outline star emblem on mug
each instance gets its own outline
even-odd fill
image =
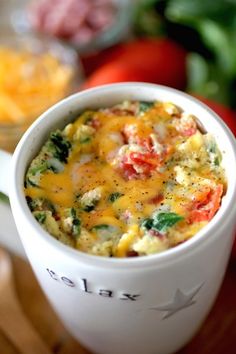
[[[151,309],[160,311],[165,312],[165,313],[162,319],[166,319],[172,316],[181,310],[189,307],[196,303],[195,299],[194,298],[198,292],[199,292],[203,285],[203,282],[202,284],[187,293],[179,289],[177,289],[172,300],[166,304],[165,305],[157,306],[150,308]]]

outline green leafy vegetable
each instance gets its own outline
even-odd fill
[[[165,232],[169,227],[171,227],[177,223],[178,221],[183,220],[183,217],[175,213],[170,213],[172,212],[167,213],[161,212],[162,213],[158,213],[154,218],[153,224],[153,228],[161,232]]]
[[[35,211],[51,211],[53,215],[54,213],[55,215],[55,209],[53,204],[48,200],[44,198],[38,198],[32,199],[32,198],[27,196],[26,199],[29,207],[32,212]]]
[[[187,90],[192,93],[200,94],[202,96],[224,104],[236,107],[235,85],[236,79],[236,1],[230,0],[140,0],[136,8],[134,19],[134,28],[137,35],[146,36],[158,36],[163,35],[178,42],[186,48],[190,54],[188,57]]]
[[[94,201],[93,204],[91,204],[83,206],[83,208],[82,208],[85,212],[89,212],[95,209],[97,202],[98,201]]]
[[[53,156],[62,162],[67,163],[67,159],[69,155],[69,151],[71,147],[71,143],[66,139],[62,136],[61,132],[59,130],[50,134],[52,135],[50,135],[51,146],[53,150]]]
[[[69,215],[72,219],[72,227],[71,231],[73,236],[76,237],[78,237],[80,235],[81,229],[81,222],[78,216],[75,208],[70,208],[69,213]]]
[[[224,104],[229,104],[229,83],[227,78],[221,70],[219,71],[217,66],[214,62],[207,60],[202,56],[196,53],[189,53],[187,60],[188,84],[187,90],[194,93],[217,101]]]
[[[116,201],[116,200],[122,196],[123,196],[123,194],[119,192],[115,192],[115,193],[110,194],[108,198],[108,200],[112,203]]]
[[[92,230],[107,230],[109,227],[109,225],[105,224],[99,224],[94,226],[93,225]]]
[[[146,112],[148,110],[153,107],[154,103],[152,102],[147,102],[141,101],[139,104],[139,114],[142,113]]]
[[[36,212],[35,211],[34,216],[39,223],[42,224],[45,222],[46,218],[46,214],[43,212]]]
[[[159,212],[151,218],[146,219],[143,221],[141,226],[147,229],[148,230],[153,229],[161,233],[163,233],[167,231],[167,229],[171,227],[177,223],[178,221],[183,220],[183,217],[175,213],[171,212]]]
[[[196,0],[166,0],[165,16],[169,21],[177,23],[180,25],[186,25],[196,31],[200,36],[202,43],[207,49],[211,53],[211,57],[205,55],[205,66],[207,66],[207,74],[202,82],[200,86],[189,86],[190,90],[199,93],[203,96],[216,100],[222,103],[231,104],[236,104],[235,95],[232,95],[232,91],[236,77],[236,38],[235,34],[236,28],[236,2],[224,0],[206,0],[202,1]],[[188,69],[188,79],[192,80],[192,75],[196,76],[196,74]],[[200,69],[197,74],[202,75]],[[195,69],[192,65],[191,68]]]
[[[45,171],[45,169],[46,171],[48,167],[46,162],[45,161],[43,162],[39,165],[31,168],[29,170],[29,174],[32,174],[34,176],[39,173],[41,173]]]
[[[153,226],[153,219],[151,218],[148,218],[144,219],[141,225],[142,227],[148,229],[146,230],[150,230]]]
[[[217,156],[214,160],[214,164],[215,166],[219,166],[220,165],[220,161],[218,157]]]

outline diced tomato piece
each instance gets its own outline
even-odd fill
[[[150,165],[150,169],[151,167],[152,169],[158,166],[158,155],[154,153],[148,152],[147,153],[131,152],[129,156],[132,161],[136,164],[141,165],[144,163]]]
[[[219,208],[220,207],[221,199],[223,192],[223,185],[219,184],[216,188],[212,189],[208,192],[205,195],[202,200],[195,202],[192,206],[189,218],[189,222],[192,223],[194,222],[209,221],[211,220]]]
[[[128,251],[127,250],[126,256],[129,257],[135,257],[139,255],[136,251],[132,250]]]
[[[177,131],[183,136],[185,136],[189,137],[195,134],[197,130],[197,126],[196,123],[190,115],[189,117],[185,115],[179,119],[175,119],[175,123]]]
[[[158,204],[164,199],[164,197],[162,193],[158,193],[158,194],[149,200],[149,203],[157,205]]]
[[[136,171],[131,164],[125,163],[123,162],[121,165],[121,169],[123,173],[123,177],[126,179],[130,180],[132,179],[136,179],[138,175]]]
[[[191,127],[187,129],[181,131],[182,135],[185,136],[189,137],[195,134],[197,130],[197,128],[195,127]]]
[[[132,152],[123,157],[120,167],[122,169],[124,177],[128,179],[144,178],[150,175],[151,172],[156,169],[160,162],[159,161],[159,157],[156,153],[148,152],[143,153],[139,152]]]

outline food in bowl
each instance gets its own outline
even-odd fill
[[[65,63],[60,62],[58,58],[48,51],[41,53],[29,51],[27,48],[15,48],[2,45],[0,49],[0,124],[25,124],[29,123],[46,109],[50,106],[66,96],[70,93],[72,80],[74,73],[72,66]]]
[[[36,219],[45,230],[62,242],[79,250],[90,254],[109,257],[131,257],[148,255],[165,251],[190,239],[212,219],[220,207],[222,198],[226,191],[227,183],[224,170],[221,164],[221,154],[213,136],[205,131],[194,115],[187,113],[171,102],[149,102],[125,101],[112,107],[95,110],[87,110],[81,113],[77,119],[61,130],[53,131],[39,153],[30,164],[25,177],[25,195],[30,209]]]

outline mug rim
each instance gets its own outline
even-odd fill
[[[234,163],[236,167],[236,141],[231,131],[219,116],[207,106],[194,97],[176,89],[161,85],[137,82],[131,82],[127,83],[119,83],[104,85],[79,92],[68,97],[57,103],[47,110],[30,126],[21,139],[13,155],[13,180],[11,184],[15,188],[11,188],[10,195],[10,199],[12,210],[16,202],[32,230],[49,245],[56,248],[60,252],[79,261],[92,265],[96,265],[101,267],[124,268],[131,267],[150,266],[172,261],[184,255],[188,255],[203,244],[211,239],[210,234],[214,234],[214,231],[219,231],[236,213],[236,203],[233,202],[236,198],[236,179],[234,185],[228,186],[226,193],[224,197],[228,198],[221,207],[213,219],[191,238],[181,244],[162,252],[144,256],[119,258],[117,257],[108,257],[89,254],[64,244],[44,230],[34,218],[28,207],[18,175],[19,161],[27,152],[25,149],[28,140],[32,133],[46,125],[43,123],[54,111],[63,107],[70,107],[73,102],[88,95],[94,96],[98,93],[108,94],[117,90],[124,88],[134,91],[138,88],[146,88],[152,90],[156,89],[163,93],[168,92],[176,95],[176,100],[181,97],[186,99],[188,103],[198,105],[220,125],[221,129],[230,144],[234,158]],[[24,176],[28,166],[25,163],[24,170]],[[59,121],[63,121],[64,116],[62,115]],[[229,196],[229,190],[231,190],[231,196]],[[224,223],[220,222],[224,217]]]

